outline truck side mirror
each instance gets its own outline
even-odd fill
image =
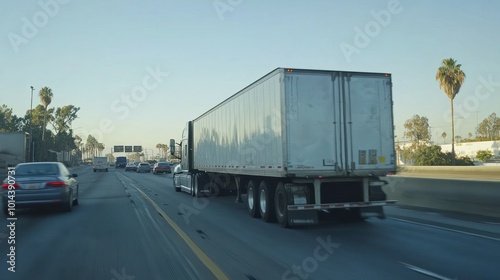
[[[175,155],[175,141],[174,139],[170,139],[170,143],[169,147],[170,149],[170,153],[171,155]]]

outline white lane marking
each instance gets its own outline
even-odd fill
[[[500,223],[494,222],[482,221],[481,223],[489,224],[494,225],[500,226]]]
[[[436,279],[445,280],[453,280],[452,278],[448,278],[446,277],[422,268],[417,267],[403,262],[399,262],[404,265],[409,269],[425,275],[432,277]]]
[[[445,230],[457,233],[459,233],[472,236],[477,237],[483,238],[495,241],[500,242],[500,239],[483,235],[467,232],[459,230],[452,229],[438,226],[421,223],[402,219],[390,217],[387,217],[387,219],[390,219],[402,222],[410,223],[412,224],[424,226],[438,229]]]
[[[457,177],[443,177],[425,176],[423,177],[419,175],[410,175],[406,174],[408,175],[394,175],[389,177],[404,178],[422,179],[441,180],[449,180],[462,181],[466,181],[491,182],[496,183],[500,181],[499,179],[493,178],[488,179],[478,178],[465,177],[461,178]]]

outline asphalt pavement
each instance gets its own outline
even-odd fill
[[[323,221],[320,225],[288,229],[249,217],[244,203],[235,203],[233,195],[210,198],[194,198],[188,194],[174,192],[171,175],[139,174],[112,168],[109,172],[92,172],[91,167],[83,166],[72,169],[80,183],[80,204],[69,213],[63,213],[53,209],[23,211],[18,213],[15,230],[15,272],[8,271],[9,237],[11,233],[6,226],[0,227],[0,279],[113,279],[117,280],[166,279],[369,279],[498,279],[500,254],[500,224],[494,221],[450,216],[443,213],[396,207],[386,208],[387,219],[381,220],[374,218],[363,222]],[[4,217],[2,223],[9,224]]]

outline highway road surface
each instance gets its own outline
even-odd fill
[[[0,279],[75,279],[138,280],[167,279],[240,279],[245,280],[294,279],[500,279],[500,221],[475,217],[449,216],[445,213],[424,211],[393,206],[386,209],[388,218],[383,220],[374,218],[363,222],[345,221],[323,221],[320,225],[288,229],[249,217],[244,203],[235,203],[233,195],[213,198],[194,198],[187,194],[174,192],[171,175],[140,174],[111,168],[109,172],[93,173],[91,167],[82,166],[72,169],[80,183],[80,204],[69,213],[63,213],[54,209],[22,211],[18,213],[14,229],[7,227],[10,222],[3,218],[0,230]],[[6,261],[13,256],[9,243],[15,239],[14,258],[15,272],[8,271],[13,266]]]

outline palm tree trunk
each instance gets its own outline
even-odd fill
[[[451,142],[452,146],[451,157],[451,165],[455,166],[455,153],[454,144],[455,140],[454,129],[454,114],[453,99],[450,98],[451,104],[451,113],[452,135]]]
[[[44,137],[46,124],[46,120],[47,108],[45,108],[44,121],[44,123],[42,133],[42,141],[44,141]]]

